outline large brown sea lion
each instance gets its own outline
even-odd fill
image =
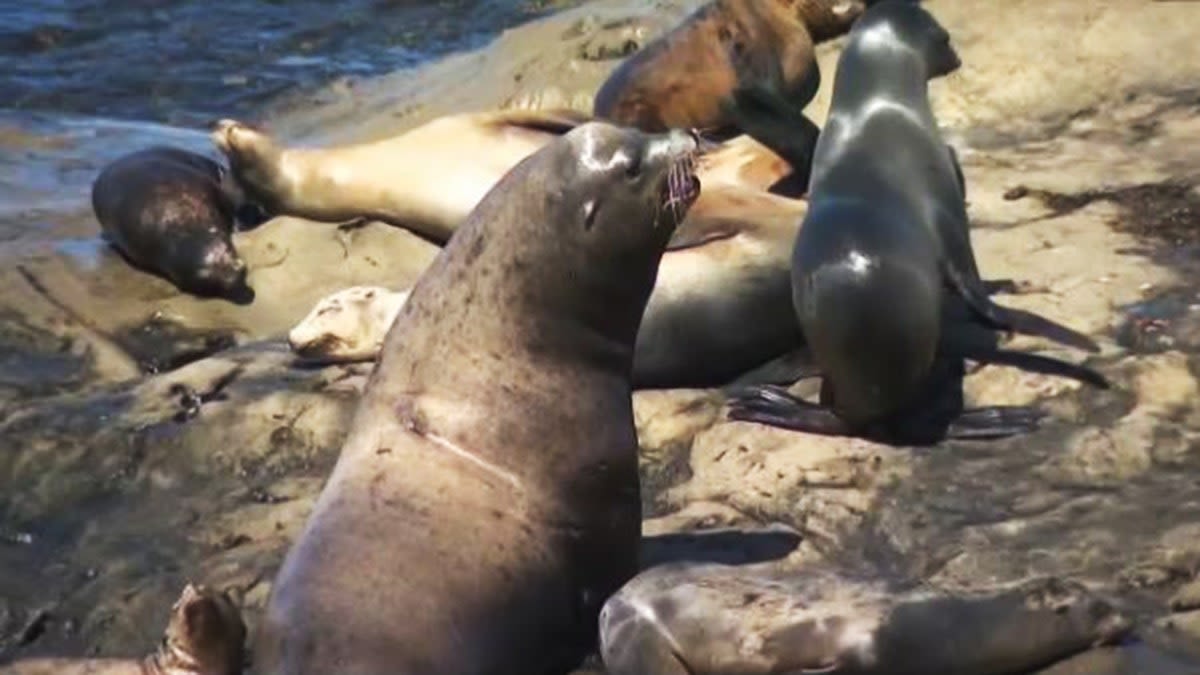
[[[597,122],[573,130],[522,161],[487,194],[414,288],[390,331],[336,465],[276,579],[256,642],[255,666],[261,673],[472,675],[563,672],[577,663],[596,638],[596,617],[604,600],[636,572],[641,520],[636,440],[630,386],[635,337],[664,249],[700,187],[689,169],[696,139],[683,132],[654,136]]]

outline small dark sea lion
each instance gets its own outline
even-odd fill
[[[245,214],[248,210],[237,184],[223,167],[208,158],[178,148],[155,146],[120,157],[102,170],[92,186],[92,204],[104,238],[135,267],[166,278],[182,291],[203,297],[221,297],[237,302],[248,302],[254,295],[246,283],[247,267],[232,244],[232,234],[239,211]]]

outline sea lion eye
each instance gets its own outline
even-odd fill
[[[589,200],[583,204],[584,226],[585,232],[593,228],[597,210],[595,200]]]
[[[641,153],[634,153],[631,157],[626,167],[625,172],[626,177],[630,179],[634,179],[641,175],[642,168]]]

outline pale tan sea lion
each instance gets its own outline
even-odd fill
[[[1087,592],[1081,585],[1054,579],[1040,579],[1014,588],[968,594],[954,594],[893,586],[877,580],[819,567],[788,573],[753,566],[677,563],[650,568],[628,583],[606,603],[601,615],[601,652],[609,675],[770,675],[786,673],[820,673],[854,675],[1007,675],[1029,671],[1100,644],[1110,644],[1128,632],[1132,625],[1109,604]]]
[[[227,595],[205,587],[188,584],[175,604],[161,644],[155,653],[141,659],[100,658],[96,659],[42,658],[25,659],[0,668],[0,675],[238,675],[242,672],[246,631],[239,609]]]
[[[241,122],[225,119],[217,123],[210,137],[229,161],[231,170],[250,198],[274,215],[292,215],[325,222],[340,222],[360,218],[371,218],[409,229],[437,244],[445,244],[456,227],[508,170],[555,138],[587,120],[586,116],[569,111],[473,113],[441,117],[397,136],[371,142],[323,148],[284,147],[267,134]]]
[[[632,379],[636,389],[724,385],[746,371],[800,345],[799,325],[787,309],[790,305],[790,248],[805,212],[805,202],[729,186],[706,187],[673,236],[659,267],[657,280],[638,333]],[[384,335],[407,297],[407,289],[394,291],[376,287],[352,287],[323,298],[289,334],[289,345],[300,357],[317,362],[346,362],[372,360],[378,356]]]
[[[248,195],[274,215],[290,215],[322,222],[342,222],[366,217],[405,228],[442,246],[482,196],[509,170],[521,160],[590,118],[572,111],[499,111],[458,114],[439,118],[393,137],[358,144],[312,148],[285,146],[265,132],[233,120],[220,120],[211,135]],[[744,136],[722,144],[699,157],[696,171],[705,187],[730,184],[765,190],[786,182],[792,170],[788,162],[754,139]]]
[[[336,292],[320,300],[309,313],[288,333],[288,343],[293,352],[308,360],[327,363],[341,363],[374,360],[378,357],[387,332],[409,295],[409,290],[395,291],[376,286],[354,286]]]
[[[629,378],[638,328],[666,244],[700,187],[689,169],[696,139],[682,131],[656,137],[598,122],[576,128],[518,164],[488,193],[418,282],[391,328],[335,468],[276,578],[256,642],[254,665],[262,673],[473,675],[564,672],[579,662],[596,637],[596,618],[603,601],[636,572],[641,521],[637,451]]]
[[[713,0],[692,13],[678,26],[645,46],[618,66],[598,90],[593,109],[596,117],[653,132],[671,128],[696,128],[706,131],[726,130],[734,121],[723,107],[737,88],[755,86],[770,89],[785,99],[807,105],[819,88],[820,76],[815,54],[815,45],[846,33],[865,7],[864,0]]]

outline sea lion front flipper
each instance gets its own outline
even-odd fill
[[[721,105],[742,131],[781,157],[790,164],[800,184],[807,187],[818,137],[820,133],[820,128],[799,110],[772,92],[760,86],[749,85],[739,88]]]
[[[792,395],[780,387],[769,385],[745,387],[729,397],[728,420],[752,422],[790,430],[830,436],[848,436],[853,434],[845,422],[836,416],[832,409],[806,401]]]

